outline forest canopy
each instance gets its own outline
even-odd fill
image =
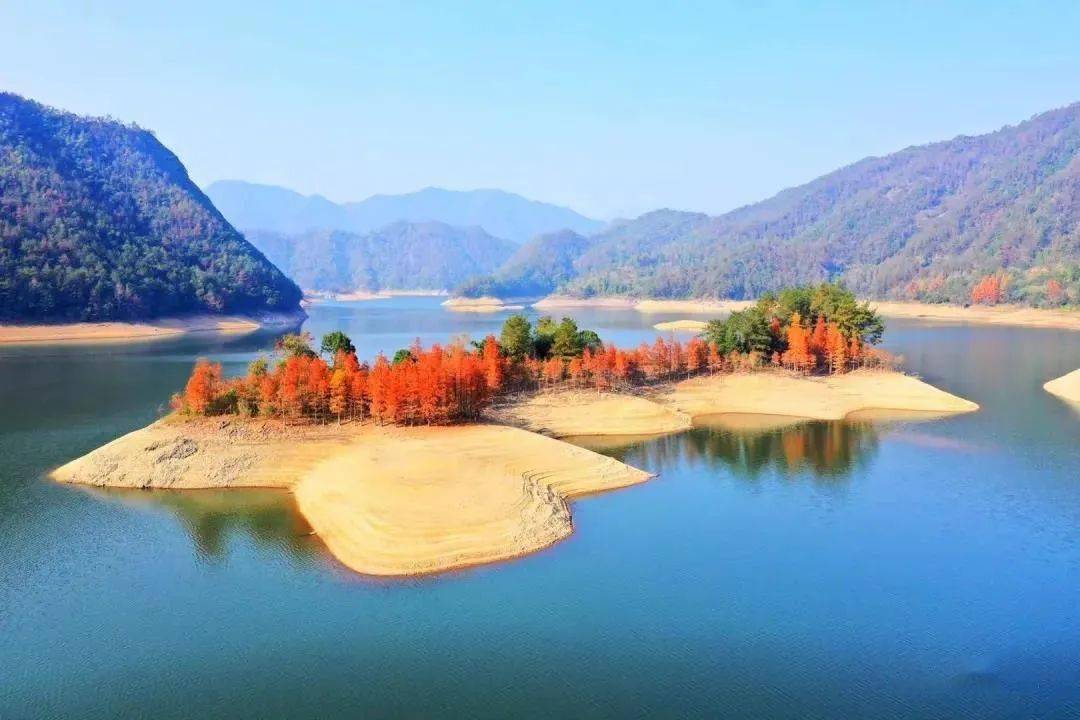
[[[297,310],[301,295],[299,288],[250,245],[220,214],[189,178],[183,164],[148,131],[107,119],[78,117],[7,93],[0,93],[0,320],[16,322],[130,320],[197,313],[247,313]]]

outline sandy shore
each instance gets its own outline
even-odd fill
[[[741,430],[783,426],[809,419],[840,420],[853,413],[884,410],[922,413],[924,417],[974,411],[978,405],[938,389],[914,377],[891,371],[859,371],[836,376],[804,377],[782,371],[702,376],[652,390],[648,397],[580,390],[542,393],[488,411],[493,420],[559,437],[590,436],[650,435],[677,432],[697,423]]]
[[[656,323],[653,327],[659,331],[675,331],[702,332],[708,327],[708,323],[700,320],[682,319],[678,320]]]
[[[732,413],[745,414],[751,413],[827,420],[842,419],[852,413],[870,409],[916,411],[931,413],[957,413],[978,410],[977,404],[938,389],[914,377],[893,371],[863,370],[840,375],[817,377],[803,377],[781,371],[703,376],[677,383],[670,391],[659,396],[658,401],[694,417]]]
[[[567,500],[583,494],[622,487],[647,480],[648,474],[582,448],[514,428],[487,425],[440,428],[416,428],[371,436],[342,454],[325,461],[301,479],[295,490],[298,507],[334,555],[349,568],[370,575],[416,575],[518,557],[551,545],[573,532]]]
[[[1074,404],[1080,405],[1080,368],[1063,376],[1045,383],[1043,387],[1046,391]]]
[[[900,302],[870,301],[882,316],[898,318],[913,318],[949,322],[961,322],[1055,328],[1074,330],[1080,330],[1080,310],[1052,309],[1044,309],[1010,305],[961,307],[956,305]]]
[[[597,435],[649,435],[676,432],[688,429],[692,424],[689,416],[642,397],[632,395],[578,390],[563,390],[551,392],[543,392],[492,408],[486,413],[494,421],[557,437]]]
[[[285,426],[277,422],[208,419],[189,421],[167,418],[122,437],[52,472],[57,481],[105,487],[185,489],[239,487],[265,487],[293,489],[300,512],[340,562],[359,572],[378,575],[409,575],[446,570],[520,556],[547,546],[569,535],[573,529],[567,498],[644,482],[649,474],[579,447],[512,427],[480,425],[428,428],[381,428],[371,425]]]
[[[299,311],[295,313],[282,313],[266,314],[254,317],[201,315],[181,318],[166,318],[140,323],[119,322],[23,325],[0,325],[0,344],[55,344],[120,342],[150,340],[175,337],[188,334],[214,333],[241,334],[272,327],[288,327],[300,324],[307,316]]]

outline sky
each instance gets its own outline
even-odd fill
[[[632,216],[662,207],[718,213],[764,198],[867,156],[886,154],[910,145],[986,132],[1080,100],[1080,2],[670,2],[389,2],[293,3],[191,0],[183,3],[0,0],[0,88],[82,114],[107,115],[146,127],[179,156],[197,184],[230,178],[280,185],[340,202],[434,186],[456,189],[498,188],[569,207],[601,219]]]

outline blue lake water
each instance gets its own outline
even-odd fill
[[[644,442],[603,444],[603,451],[660,476],[647,484],[574,503],[575,534],[562,544],[519,561],[415,580],[377,581],[357,576],[333,562],[294,511],[288,494],[263,491],[107,493],[60,486],[42,477],[47,470],[156,418],[199,354],[222,360],[235,372],[273,342],[272,335],[163,341],[135,346],[0,348],[0,717],[154,718],[397,717],[699,717],[1080,718],[1080,414],[1040,389],[1043,382],[1080,366],[1080,332],[892,322],[885,343],[929,382],[982,404],[980,412],[936,421],[817,423],[753,433],[706,427]],[[315,305],[305,329],[348,331],[364,356],[405,346],[418,336],[427,342],[495,332],[506,316],[447,313],[431,297]],[[651,324],[672,317],[592,310],[567,312],[608,340],[630,345],[655,336]]]

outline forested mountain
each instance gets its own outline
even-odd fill
[[[107,119],[78,117],[11,94],[0,93],[0,321],[87,321],[146,318],[200,312],[248,312],[298,309],[300,289],[243,239],[190,180],[182,163],[149,132]]]
[[[514,243],[488,234],[478,227],[460,228],[437,222],[410,223],[396,222],[374,232],[359,234],[333,230],[315,230],[293,235],[264,231],[247,232],[247,238],[273,262],[306,289],[340,292],[358,290],[403,289],[447,290],[456,286],[469,277],[491,273],[509,258],[517,248]]]
[[[589,239],[569,229],[538,236],[519,247],[512,257],[491,276],[472,278],[457,288],[456,293],[469,297],[492,296],[505,298],[514,297],[542,296],[550,293],[576,276],[575,263],[591,245]]]
[[[870,297],[964,302],[982,277],[996,276],[1004,287],[1000,298],[1037,304],[1080,303],[1080,103],[992,133],[909,148],[887,156],[868,158],[765,201],[716,217],[661,211],[611,229],[593,238],[594,247],[576,262],[578,277],[563,288],[580,294],[636,294],[662,296],[752,297],[784,285],[839,279],[860,294]]]
[[[521,242],[542,233],[565,229],[586,233],[598,231],[605,223],[582,216],[567,208],[529,200],[518,195],[497,190],[452,191],[436,188],[427,188],[413,193],[398,195],[376,195],[359,202],[336,204],[320,196],[304,196],[285,188],[234,181],[218,181],[207,187],[206,192],[215,204],[234,225],[243,230],[270,230],[283,233],[297,233],[315,229],[331,229],[362,233],[378,229],[397,221],[423,222],[436,221],[458,226],[480,226],[491,235]]]

